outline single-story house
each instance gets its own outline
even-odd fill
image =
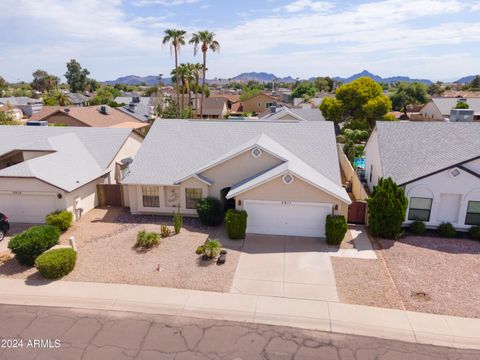
[[[22,110],[17,107],[16,107],[9,105],[8,106],[6,105],[0,104],[0,112],[4,112],[14,120],[16,121],[20,121],[23,117],[23,113]]]
[[[451,110],[455,108],[458,102],[465,102],[470,107],[468,108],[474,111],[474,121],[480,121],[480,98],[460,98],[454,97],[450,98],[444,97],[437,97],[431,99],[428,103],[421,108],[419,112],[423,120],[443,121],[450,118]]]
[[[306,121],[326,121],[322,114],[319,108],[298,108],[278,107],[272,106],[269,111],[266,112],[258,119],[268,121],[266,120],[275,121],[283,120]]]
[[[321,121],[286,122],[274,121],[222,120],[216,121],[166,119],[157,119],[122,183],[128,188],[130,211],[135,214],[170,214],[177,209],[185,215],[196,216],[196,204],[199,199],[209,196],[219,199],[225,208],[245,209],[248,214],[248,232],[253,233],[325,237],[325,216],[333,213],[346,215],[351,201],[341,182],[339,163],[333,123]]]
[[[54,124],[79,127],[98,127],[121,128],[126,128],[135,129],[142,132],[150,125],[143,122],[134,117],[127,114],[117,109],[104,105],[99,106],[87,106],[83,107],[77,106],[72,107],[52,106],[45,106],[42,110],[35,114],[29,119],[32,121],[39,121],[46,120],[50,124]]]
[[[398,185],[402,186],[409,201],[409,206],[405,220],[406,225],[417,219],[425,222],[427,226],[433,228],[444,222],[451,222],[457,229],[465,230],[474,225],[480,225],[480,123],[420,122],[378,122],[365,147],[366,161],[365,174],[368,186],[371,191],[381,177],[391,177]]]
[[[125,104],[120,107],[116,108],[130,115],[143,122],[153,121],[156,117],[155,108],[160,98],[147,97],[133,96],[131,97],[123,96],[115,98],[115,102],[119,104]]]
[[[130,129],[93,128],[85,127],[40,127],[18,126],[0,126],[0,212],[8,216],[10,222],[42,223],[47,214],[54,211],[66,209],[74,213],[77,218],[97,206],[97,184],[117,184],[127,170],[127,165],[135,156],[143,141],[143,136]]]
[[[6,97],[0,98],[0,104],[13,106],[18,108],[22,110],[24,116],[29,117],[41,110],[43,106],[43,101],[40,99],[35,99],[27,97],[15,97]]]
[[[75,106],[87,106],[90,99],[90,97],[80,93],[73,93],[69,92],[65,94],[68,98],[71,104]]]

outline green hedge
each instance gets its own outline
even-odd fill
[[[55,279],[60,278],[66,275],[72,271],[75,266],[76,260],[76,253],[73,249],[69,248],[63,248],[61,249],[55,249],[45,252],[36,258],[35,262],[35,266],[42,276],[48,279]]]
[[[477,226],[472,226],[469,231],[469,234],[472,239],[476,240],[480,240],[480,225],[475,225]]]
[[[409,229],[412,234],[417,235],[422,235],[424,234],[426,230],[426,226],[424,222],[417,220],[410,224]]]
[[[451,223],[448,222],[444,222],[439,225],[437,230],[439,234],[441,237],[450,238],[456,237],[457,233],[456,229],[454,227]]]
[[[331,245],[339,245],[342,241],[348,229],[347,223],[345,217],[340,215],[327,215],[326,222],[326,233],[327,243]]]
[[[200,221],[203,225],[210,226],[216,226],[222,223],[223,217],[223,211],[221,203],[219,200],[213,197],[209,197],[201,199],[197,202],[197,213]]]
[[[60,235],[60,231],[57,227],[50,225],[42,225],[38,226],[34,226],[17,235],[12,238],[7,247],[15,254],[17,259],[23,264],[28,265],[34,265],[35,258],[58,243]]]
[[[225,221],[227,230],[228,237],[231,239],[245,239],[246,233],[247,224],[247,220],[248,214],[245,210],[240,211],[233,209],[229,209],[226,213],[225,217]]]
[[[69,211],[65,210],[61,211],[57,211],[47,215],[45,220],[46,224],[56,226],[61,232],[65,232],[72,225],[73,219],[73,215],[74,214]]]

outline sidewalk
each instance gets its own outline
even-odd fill
[[[278,325],[351,334],[420,343],[463,348],[480,349],[480,319],[472,319],[395,310],[332,302],[212,292],[118,284],[90,283],[60,281],[50,282],[28,281],[13,279],[0,279],[0,303],[9,304],[112,310],[206,318]]]

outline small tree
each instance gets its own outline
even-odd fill
[[[368,205],[368,210],[369,228],[372,235],[385,238],[396,239],[402,234],[402,224],[405,218],[408,202],[403,189],[398,186],[391,178],[381,178],[377,186],[374,187],[372,195],[367,199]]]
[[[468,103],[460,101],[458,101],[456,105],[455,109],[469,109],[469,107]]]

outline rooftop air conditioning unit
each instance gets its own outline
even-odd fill
[[[450,122],[473,122],[474,120],[474,110],[472,109],[451,109],[450,116]]]
[[[102,105],[101,107],[100,105],[100,113],[107,115],[109,111],[108,112],[108,107],[106,105]]]

